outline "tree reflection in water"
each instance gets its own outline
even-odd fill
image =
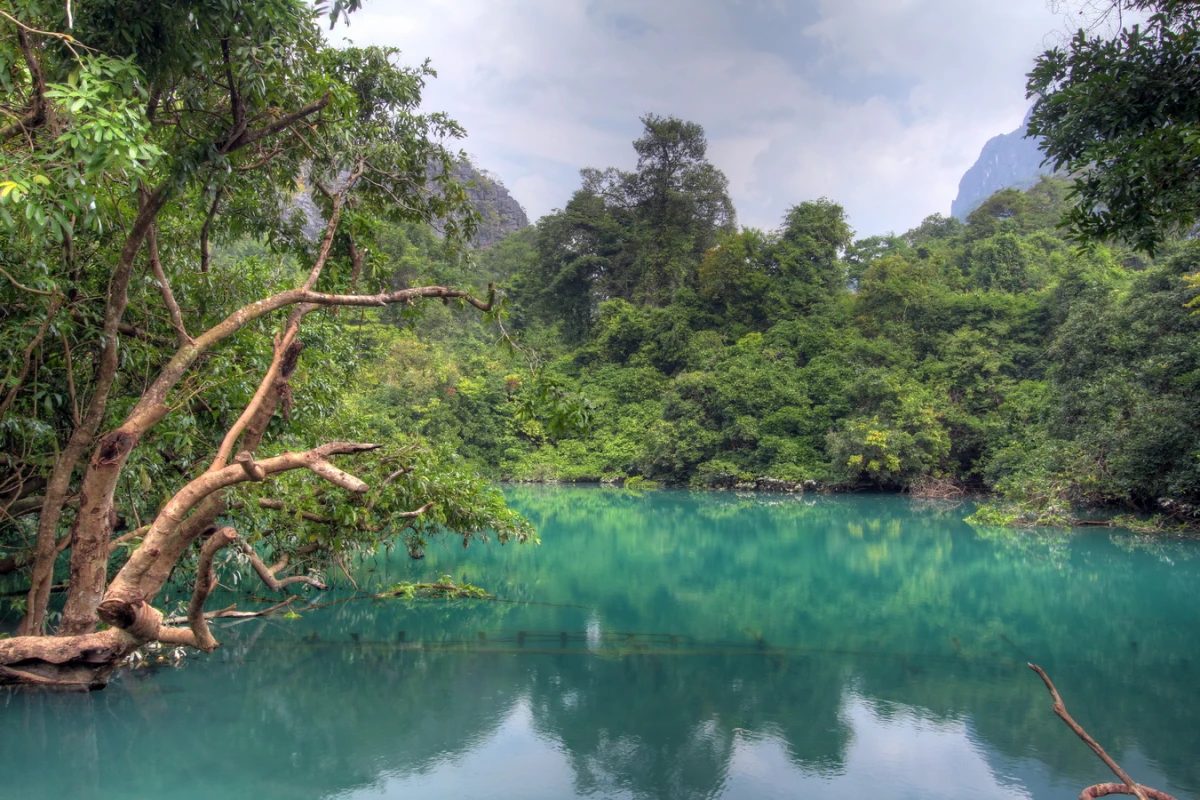
[[[901,497],[745,498],[729,495],[516,488],[510,495],[543,532],[541,548],[430,548],[424,564],[380,556],[355,576],[366,587],[451,572],[519,603],[352,601],[293,620],[256,620],[224,628],[225,648],[178,671],[130,673],[108,690],[88,696],[16,695],[7,698],[0,735],[7,796],[311,797],[469,793],[477,796],[756,797],[829,790],[845,796],[1068,797],[1104,776],[1103,767],[1052,715],[1041,684],[1024,666],[1033,657],[1050,669],[1081,722],[1141,781],[1183,796],[1200,788],[1193,660],[1200,657],[1200,618],[1192,598],[1198,567],[1191,544],[1140,546],[1096,532],[1050,535],[973,530],[960,522],[965,510],[915,509]],[[66,736],[85,760],[46,772]]]

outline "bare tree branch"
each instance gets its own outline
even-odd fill
[[[273,391],[277,393],[282,390],[278,383],[288,357],[292,352],[299,329],[300,315],[293,314],[289,319],[282,337],[275,342],[272,361],[256,392],[239,417],[226,433],[209,469],[213,470],[222,468],[227,462],[237,440],[264,407],[269,405],[269,412],[261,427],[264,429],[276,407],[278,398],[272,403],[268,401]],[[238,458],[240,463],[244,454],[253,466],[252,452],[259,442],[255,441],[252,446],[248,446]],[[256,480],[263,480],[266,476],[260,477],[252,471],[251,476]],[[290,366],[294,369],[294,360]],[[284,378],[284,385],[288,379]]]
[[[326,460],[318,458],[304,464],[308,469],[322,478],[351,492],[360,494],[366,492],[369,488],[368,484],[354,476],[338,468]]]
[[[248,451],[241,451],[235,459],[235,462],[240,465],[250,478],[248,479],[259,482],[265,481],[266,477],[265,470],[255,462],[252,454]]]
[[[318,255],[310,274],[302,286],[304,290],[312,289],[316,284],[328,259],[347,194],[361,176],[363,171],[363,164],[361,160],[355,170],[338,190],[331,195],[333,206]],[[328,193],[327,189],[321,187],[324,192]]]
[[[236,604],[220,610],[211,612],[205,612],[204,618],[210,621],[216,619],[244,619],[267,616],[285,608],[297,600],[301,599],[301,595],[291,595],[287,599],[262,610],[253,612],[236,610]],[[167,618],[165,624],[177,624],[188,621],[187,616]]]
[[[249,560],[253,568],[265,585],[274,592],[282,591],[285,587],[299,583],[303,583],[321,590],[327,589],[327,586],[314,579],[307,576],[292,576],[281,580],[276,578],[275,574],[265,564],[257,554],[252,545],[242,540],[239,547]]]
[[[177,333],[179,344],[184,345],[191,343],[192,339],[185,329],[181,311],[162,267],[158,249],[157,234],[157,224],[152,224],[147,233],[147,244],[151,269],[158,284],[173,327]]]
[[[1137,784],[1077,722],[1070,716],[1060,695],[1046,672],[1039,665],[1027,664],[1042,680],[1051,695],[1053,703],[1052,710],[1121,780],[1124,784],[1100,784],[1084,790],[1079,800],[1086,800],[1114,793],[1131,794],[1142,800],[1176,800],[1165,793]]]
[[[420,516],[426,513],[433,508],[434,503],[430,502],[413,511],[397,513],[393,515],[396,518],[412,519]]]
[[[4,269],[0,268],[0,275],[3,275],[12,285],[20,290],[31,293],[43,296],[52,296],[56,294],[55,292],[42,290],[37,289],[23,285],[14,278]]]
[[[39,60],[35,54],[27,33],[28,28],[11,16],[3,14],[17,25],[17,39],[30,73],[30,106],[28,111],[19,119],[0,129],[0,140],[5,140],[38,127],[47,120],[47,106],[45,97],[46,87],[45,77]]]
[[[384,481],[383,484],[385,485],[389,484],[398,478],[410,473],[414,471],[416,467],[410,466],[392,472]]]

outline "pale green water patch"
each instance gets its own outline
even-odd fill
[[[452,573],[516,602],[349,602],[293,620],[256,620],[218,628],[226,647],[179,670],[139,671],[90,696],[13,695],[4,700],[0,742],[4,797],[134,798],[160,794],[174,798],[665,797],[1073,798],[1087,784],[1110,779],[1103,766],[1050,711],[1044,688],[1024,663],[1036,660],[1053,675],[1072,712],[1138,779],[1183,798],[1200,791],[1200,715],[1196,703],[1200,661],[1199,549],[1191,543],[1151,544],[1105,532],[1042,533],[975,530],[960,521],[970,510],[920,506],[898,497],[777,498],[665,491],[638,496],[603,488],[519,488],[507,490],[512,502],[540,527],[542,547],[432,545],[421,563],[398,554],[364,565],[355,577],[364,588]]]

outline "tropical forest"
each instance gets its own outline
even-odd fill
[[[974,195],[902,232],[857,231],[853,207],[821,192],[779,201],[767,226],[742,221],[714,133],[723,123],[676,113],[670,98],[621,122],[628,143],[615,166],[599,154],[535,221],[483,161],[467,153],[471,131],[425,99],[440,78],[417,40],[359,46],[361,0],[13,0],[0,4],[0,769],[0,797],[350,798],[466,795],[497,798],[1064,797],[1200,798],[1200,705],[1194,691],[1200,648],[1200,274],[1200,5],[1184,0],[1114,0],[1071,7],[1085,18],[1015,76],[1031,108],[1019,136],[995,138],[961,185],[985,175]],[[1025,148],[1026,173],[996,179],[997,169],[1006,148]]]

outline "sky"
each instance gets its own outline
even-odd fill
[[[565,205],[578,186],[581,167],[633,169],[637,159],[630,143],[641,134],[643,114],[671,115],[702,124],[707,135],[709,160],[727,175],[740,224],[767,229],[777,228],[787,207],[823,196],[843,205],[858,236],[906,231],[934,212],[947,215],[960,179],[990,137],[1019,128],[1029,104],[1024,95],[1025,74],[1065,23],[1043,0],[509,0],[368,0],[330,39],[399,47],[403,63],[416,64],[428,57],[439,74],[424,90],[424,110],[444,111],[467,128],[468,136],[460,145],[478,165],[501,180],[534,220]]]

